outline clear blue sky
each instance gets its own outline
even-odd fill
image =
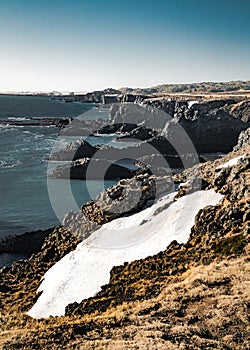
[[[250,79],[250,0],[211,0],[207,1],[195,0],[136,0],[75,0],[70,1],[48,0],[39,1],[29,0],[0,0],[0,91],[52,90],[79,91],[125,86],[144,87],[165,83],[210,81],[245,80]]]

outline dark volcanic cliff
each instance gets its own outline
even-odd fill
[[[240,101],[234,99],[212,100],[200,102],[196,101],[190,101],[156,99],[147,99],[142,102],[145,107],[132,105],[115,105],[111,110],[110,124],[127,123],[134,123],[155,131],[161,136],[165,138],[170,144],[174,145],[176,139],[183,138],[181,131],[182,127],[194,145],[198,153],[225,152],[229,152],[237,142],[240,132],[246,129],[250,126],[249,112],[250,106],[250,101]]]

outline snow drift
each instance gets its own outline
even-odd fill
[[[180,198],[176,201],[172,201],[176,193],[165,195],[152,206],[134,215],[118,219],[104,225],[84,241],[79,244],[76,249],[68,254],[47,271],[37,292],[43,292],[28,314],[34,318],[43,318],[64,315],[65,308],[69,303],[80,302],[84,299],[91,297],[101,290],[101,286],[108,283],[112,267],[156,254],[164,250],[174,239],[183,244],[188,240],[191,229],[194,224],[195,216],[200,209],[208,205],[216,205],[222,197],[213,190],[208,191],[199,191]]]
[[[216,167],[216,170],[219,170],[224,168],[231,167],[235,165],[237,165],[238,161],[244,159],[245,155],[240,155],[240,156],[230,159],[229,161],[223,164]]]

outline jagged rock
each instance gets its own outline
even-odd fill
[[[249,128],[246,130],[241,132],[239,136],[237,145],[234,148],[235,151],[239,150],[241,147],[245,147],[250,145],[250,128]]]
[[[186,133],[194,145],[198,153],[225,152],[230,152],[236,143],[240,132],[246,129],[250,124],[248,114],[250,102],[246,101],[240,104],[234,99],[228,99],[207,101],[193,104],[190,107],[188,101],[153,99],[155,100],[144,100],[141,105],[131,104],[114,105],[110,112],[110,124],[123,123],[135,123],[143,128],[150,129],[158,133],[173,146],[178,139],[183,140],[183,136]],[[166,153],[171,154],[171,148],[169,148]]]
[[[250,119],[250,102],[249,100],[245,100],[238,103],[234,104],[231,106],[229,108],[230,113],[236,118],[241,120],[246,123],[248,123]]]
[[[141,126],[133,128],[131,132],[127,132],[127,134],[117,138],[119,139],[117,140],[123,140],[121,141],[128,140],[128,141],[131,139],[140,140],[142,141],[151,139],[155,136],[157,135],[156,131],[143,127],[139,127]]]
[[[174,187],[171,177],[157,177],[146,173],[144,174],[139,174],[131,179],[121,180],[117,186],[114,186],[99,194],[95,201],[91,201],[83,205],[80,213],[75,213],[71,212],[65,215],[63,223],[67,230],[80,239],[85,239],[96,229],[101,225],[121,216],[130,215],[139,211],[151,200],[153,201],[160,196],[165,193],[172,191]]]
[[[88,142],[85,140],[78,139],[80,140],[78,140],[70,143],[62,150],[51,154],[50,159],[52,161],[56,160],[57,161],[61,161],[72,160],[72,161],[80,159],[87,157],[87,158],[91,158],[100,148],[99,146],[93,146]]]

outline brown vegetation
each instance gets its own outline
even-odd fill
[[[223,159],[197,166],[176,176],[175,180],[189,182],[180,192],[180,196],[195,190],[198,182],[194,180],[200,177],[204,189],[212,188],[224,195],[224,200],[215,207],[209,206],[201,210],[198,214],[188,242],[184,244],[173,243],[164,251],[154,256],[117,267],[112,269],[109,283],[95,296],[79,304],[75,303],[67,307],[66,317],[57,317],[44,320],[34,320],[24,314],[38,298],[35,293],[44,272],[77,244],[77,240],[72,240],[63,229],[53,232],[40,252],[27,261],[16,263],[10,268],[2,270],[0,290],[1,296],[1,336],[0,345],[3,350],[20,349],[179,349],[248,349],[250,341],[249,314],[250,298],[249,294],[250,280],[250,245],[249,241],[250,223],[250,160],[249,147],[228,155]],[[216,166],[240,154],[245,155],[235,166],[216,170]]]

